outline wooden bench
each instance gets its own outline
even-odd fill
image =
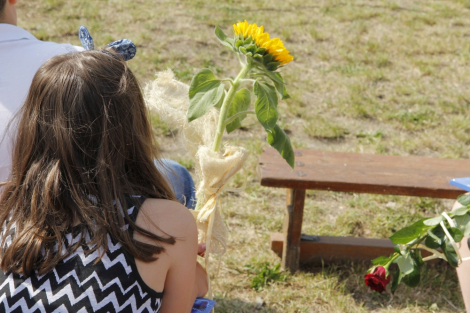
[[[379,256],[392,253],[394,245],[387,239],[373,239],[348,237],[310,236],[301,234],[306,189],[394,195],[455,199],[464,191],[449,184],[450,178],[470,176],[470,160],[443,159],[409,156],[378,155],[308,150],[295,150],[296,161],[294,171],[289,167],[276,150],[269,148],[262,153],[259,161],[261,172],[261,186],[287,188],[287,205],[282,234],[271,234],[271,248],[282,257],[282,266],[294,272],[299,268],[299,262],[332,261],[352,260],[356,261],[371,260]]]

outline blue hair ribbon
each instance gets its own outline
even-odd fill
[[[120,39],[122,40],[115,41],[105,46],[110,47],[117,53],[122,56],[124,60],[128,61],[134,57],[136,53],[136,46],[131,40],[127,39]],[[81,43],[85,50],[94,50],[94,42],[88,30],[85,26],[79,26],[79,38]]]

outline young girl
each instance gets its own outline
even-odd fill
[[[13,156],[12,178],[4,185],[0,203],[0,312],[189,312],[196,297],[205,295],[207,287],[206,274],[197,261],[197,231],[195,221],[186,208],[174,200],[173,194],[154,164],[157,152],[142,95],[137,80],[120,56],[111,50],[79,52],[56,56],[44,64],[35,75],[22,111]]]

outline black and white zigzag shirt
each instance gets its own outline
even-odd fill
[[[98,250],[91,254],[85,255],[83,248],[79,248],[74,254],[60,262],[52,271],[42,276],[34,275],[26,278],[21,275],[6,273],[0,270],[0,312],[62,313],[123,312],[132,312],[159,313],[163,293],[156,292],[145,284],[137,270],[134,258],[125,253],[120,244],[115,242],[108,236],[108,250],[97,264],[93,264],[99,255]],[[140,206],[136,205],[128,209],[129,216],[135,221]],[[77,241],[79,236],[71,233],[66,236],[67,240],[66,245]]]

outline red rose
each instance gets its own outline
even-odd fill
[[[365,284],[371,288],[371,290],[374,290],[380,293],[381,293],[385,290],[387,285],[390,281],[391,277],[390,274],[386,279],[385,274],[386,276],[386,271],[384,267],[380,266],[377,266],[373,272],[365,275]]]

